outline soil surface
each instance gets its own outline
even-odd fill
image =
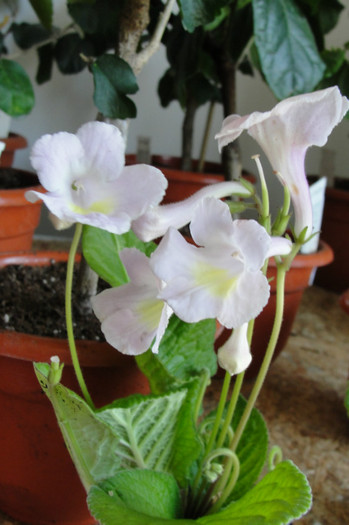
[[[30,187],[39,184],[37,176],[33,173],[28,172],[14,168],[9,167],[7,168],[0,168],[0,190],[11,190],[25,188]]]
[[[61,338],[66,338],[65,317],[65,287],[66,263],[59,262],[53,263],[49,266],[35,267],[20,265],[11,265],[0,270],[0,329],[11,330],[24,333]],[[74,334],[77,339],[105,340],[100,328],[100,323],[93,313],[88,313],[78,308],[79,301],[77,295],[73,292],[73,312]],[[78,277],[78,270],[75,270],[73,290],[75,290]],[[104,282],[99,281],[99,291],[107,286]]]

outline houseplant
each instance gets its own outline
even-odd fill
[[[312,215],[304,168],[305,151],[311,145],[323,145],[332,129],[343,117],[349,107],[349,102],[335,87],[327,90],[285,100],[268,113],[228,118],[218,136],[220,145],[229,142],[245,129],[260,143],[285,187],[285,198],[276,221],[270,222],[268,195],[262,168],[257,158],[262,188],[261,198],[238,182],[223,182],[182,203],[141,208],[138,197],[158,200],[166,185],[165,178],[155,171],[136,198],[125,191],[123,170],[113,174],[113,167],[122,165],[124,150],[118,130],[102,123],[89,123],[75,135],[69,134],[45,136],[33,147],[32,162],[47,190],[46,195],[30,191],[28,199],[42,198],[61,225],[77,223],[67,268],[67,318],[68,338],[83,398],[60,384],[63,364],[53,355],[50,363],[36,363],[35,368],[40,384],[52,403],[63,435],[88,496],[89,509],[102,525],[177,523],[219,524],[224,522],[286,524],[302,515],[311,505],[310,490],[305,478],[290,461],[280,461],[279,451],[272,450],[269,463],[271,470],[256,484],[265,460],[267,443],[264,424],[253,408],[271,360],[282,321],[284,279],[289,265],[302,244],[312,235]],[[96,410],[86,388],[76,356],[70,311],[71,279],[76,249],[82,230],[84,223],[83,250],[88,261],[101,276],[115,286],[94,297],[92,304],[107,340],[124,353],[136,355],[138,364],[149,380],[153,393],[148,396],[130,396]],[[271,255],[277,258],[277,296],[274,328],[264,360],[247,403],[239,395],[244,373],[251,361],[249,345],[254,319],[269,299],[269,286],[262,269]],[[193,354],[183,336],[183,322],[196,329],[196,323],[214,318],[233,330],[231,337],[218,351],[218,363],[226,371],[218,408],[206,416],[201,410],[204,392],[217,364],[213,349]],[[221,195],[221,189],[255,198],[260,220],[232,220],[228,205],[213,196]],[[158,247],[143,245],[131,235],[137,248],[131,246],[118,253],[130,226],[141,238],[164,236]],[[189,222],[196,246],[188,244],[172,225],[178,227]],[[290,197],[295,211],[293,240],[283,236],[288,226]],[[150,175],[149,168],[130,168],[135,178]],[[236,375],[230,398],[228,394],[231,378]],[[62,168],[66,178],[56,178]],[[136,187],[128,180],[128,189]],[[149,258],[144,251],[153,251]]]
[[[207,11],[206,23],[196,28],[190,26],[188,32],[184,29],[178,15],[173,15],[164,35],[169,67],[160,80],[158,88],[161,103],[165,108],[174,100],[178,101],[184,112],[182,131],[182,167],[187,170],[192,158],[192,141],[196,111],[203,104],[210,102],[209,117],[212,110],[212,104],[219,103],[223,105],[224,116],[236,113],[236,87],[237,72],[252,75],[258,71],[278,100],[315,89],[338,84],[344,94],[349,94],[348,75],[348,63],[345,44],[339,49],[326,49],[325,37],[337,24],[344,5],[337,1],[311,3],[301,0],[276,1],[264,0],[252,0],[245,2],[218,2],[216,11]],[[241,171],[241,162],[237,142],[222,150],[224,171],[227,178],[238,178]]]

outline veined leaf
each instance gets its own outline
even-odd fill
[[[111,431],[109,426],[96,416],[96,413],[92,411],[82,398],[69,389],[58,383],[54,385],[50,384],[49,378],[50,366],[45,363],[35,363],[34,369],[42,388],[52,403],[63,437],[82,482],[87,489],[100,480],[111,476],[121,468],[121,459],[112,452],[118,447],[118,437]]]
[[[114,452],[121,459],[123,468],[142,468],[172,473],[180,484],[184,484],[191,466],[200,453],[200,446],[193,423],[191,400],[195,398],[195,381],[187,387],[182,387],[170,393],[160,396],[134,396],[120,400],[99,412],[98,417],[110,427],[113,432],[121,440]]]
[[[255,43],[258,49],[262,70],[270,87],[279,100],[293,95],[311,91],[319,82],[324,74],[325,66],[320,56],[310,27],[306,19],[292,0],[253,0],[254,24]]]
[[[112,478],[98,485],[105,493],[116,500],[117,504],[123,503],[129,509],[145,515],[160,518],[168,519],[180,517],[181,507],[180,493],[176,481],[170,474],[148,470],[134,469],[136,470],[125,470],[121,471]],[[99,520],[103,515],[103,508],[95,517]]]
[[[290,461],[283,461],[277,465],[275,469],[267,474],[255,487],[238,500],[233,502],[221,512],[197,519],[197,523],[202,525],[287,525],[293,520],[298,519],[310,509],[312,500],[310,487],[304,474]]]

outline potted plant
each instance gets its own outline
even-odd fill
[[[270,471],[257,483],[267,452],[267,437],[261,417],[253,408],[271,361],[282,323],[284,287],[287,271],[299,248],[308,240],[312,230],[311,205],[306,192],[295,192],[294,185],[307,187],[302,160],[309,144],[323,143],[334,126],[343,118],[349,103],[335,88],[282,101],[271,113],[256,114],[224,124],[218,138],[220,143],[231,140],[246,126],[263,146],[276,172],[281,149],[286,196],[276,222],[270,223],[267,186],[260,166],[262,193],[258,200],[259,220],[232,220],[228,205],[217,198],[215,186],[253,198],[255,193],[236,182],[224,182],[210,188],[213,196],[207,197],[208,192],[177,204],[157,205],[166,187],[166,179],[154,168],[127,167],[114,173],[110,169],[125,151],[117,128],[104,123],[89,123],[75,135],[65,134],[45,136],[34,146],[32,161],[48,193],[29,192],[29,199],[42,198],[60,224],[77,223],[68,262],[66,295],[68,339],[71,352],[75,355],[71,313],[71,278],[78,240],[84,223],[83,249],[89,264],[113,286],[93,298],[92,305],[107,340],[125,354],[136,355],[138,365],[149,380],[152,391],[151,395],[124,397],[97,410],[85,386],[78,359],[73,360],[83,395],[79,395],[61,384],[62,364],[56,355],[48,363],[35,363],[35,370],[40,384],[53,406],[61,430],[85,490],[90,511],[102,525],[138,524],[183,523],[213,524],[231,520],[241,523],[259,516],[268,523],[286,524],[301,517],[311,504],[310,490],[305,478],[290,461],[280,461],[279,451],[273,450],[269,459]],[[254,320],[269,298],[269,284],[265,273],[267,258],[275,256],[277,265],[275,322],[263,362],[248,400],[244,401],[239,395],[245,371],[251,363],[250,345]],[[218,408],[209,414],[202,412],[203,394],[217,365],[213,345],[197,345],[201,322],[212,323],[212,317],[234,332],[218,352],[218,364],[226,371]],[[103,162],[98,169],[75,172],[77,154],[82,156]],[[125,233],[130,227],[140,237],[157,237],[160,230],[166,229],[159,246],[140,242],[133,234]],[[290,193],[296,213],[293,240],[283,236],[289,224]],[[188,222],[197,246],[188,244],[175,228]],[[132,199],[123,191],[126,172],[130,192],[137,180],[144,188]],[[63,162],[67,176],[63,181],[56,176]],[[53,161],[58,150],[67,152],[56,166]],[[94,157],[94,151],[105,148],[105,155]],[[276,135],[269,131],[278,116]],[[275,139],[281,135],[284,140],[275,148]],[[299,157],[293,152],[296,139]],[[140,204],[139,199],[146,199],[148,207]],[[188,340],[185,327],[193,331]]]

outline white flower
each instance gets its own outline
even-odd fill
[[[188,224],[191,220],[197,205],[203,198],[211,196],[217,198],[221,198],[232,195],[250,196],[250,191],[245,188],[241,183],[234,181],[228,181],[209,185],[201,189],[183,201],[153,207],[148,209],[145,214],[141,216],[132,223],[132,229],[141,240],[147,242],[163,236],[170,226],[179,229]]]
[[[164,195],[167,184],[166,178],[157,168],[144,165],[124,166],[125,145],[121,133],[115,126],[100,122],[91,122],[82,126],[75,135],[70,133],[62,132],[41,137],[34,145],[31,156],[32,165],[38,173],[40,182],[48,193],[29,191],[26,195],[27,199],[33,202],[39,199],[43,200],[53,215],[57,217],[56,226],[67,227],[76,222],[93,225],[114,233],[124,233],[130,229],[132,220],[145,213],[149,206],[158,204]]]
[[[219,365],[232,375],[238,374],[247,369],[251,362],[252,358],[247,338],[248,323],[246,323],[234,329],[228,340],[219,348],[217,356]]]
[[[208,318],[217,318],[220,323],[228,328],[236,328],[258,315],[269,299],[269,286],[266,278],[260,270],[266,258],[276,254],[288,254],[291,249],[291,243],[285,239],[274,239],[269,236],[264,228],[252,220],[239,220],[233,221],[228,206],[223,202],[210,197],[199,202],[190,227],[193,239],[199,247],[190,244],[174,229],[170,228],[151,257],[151,265],[156,275],[167,284],[159,296],[164,299],[181,319],[187,322],[195,322]]]
[[[231,115],[224,120],[221,131],[216,135],[220,149],[237,138],[245,129],[257,141],[267,156],[276,174],[284,185],[289,189],[295,212],[295,232],[298,236],[306,227],[308,237],[312,231],[312,210],[308,184],[305,173],[304,162],[306,151],[311,145],[323,146],[332,130],[342,119],[349,108],[349,100],[341,95],[338,87],[332,87],[327,89],[286,99],[277,104],[270,112],[256,112],[242,117],[238,115]]]
[[[158,352],[160,341],[166,329],[172,311],[163,300],[157,298],[162,287],[162,283],[153,273],[150,267],[148,257],[134,248],[126,248],[119,254],[128,273],[130,282],[118,287],[105,290],[92,299],[93,310],[101,323],[101,327],[107,341],[114,347],[124,354],[135,355],[143,353],[150,347],[153,340],[155,339],[152,349],[154,353]]]

